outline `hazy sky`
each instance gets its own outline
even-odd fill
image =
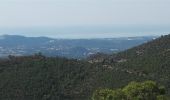
[[[52,28],[50,27],[56,28],[71,27],[90,27],[92,26],[96,28],[96,31],[98,26],[102,27],[103,25],[106,30],[101,32],[109,32],[107,26],[111,29],[110,27],[124,27],[128,26],[132,27],[134,26],[145,27],[149,26],[150,27],[154,26],[169,27],[170,23],[170,0],[0,0],[0,34],[3,34],[11,32],[16,33],[12,29],[16,28],[20,29],[27,28],[45,27]],[[51,34],[55,35],[55,29]],[[29,35],[29,31],[24,34]],[[36,33],[41,35],[40,31]],[[77,31],[81,33],[81,30]],[[86,30],[88,33],[88,28]],[[22,30],[20,33],[24,32]],[[166,32],[170,30],[165,30]],[[100,31],[98,30],[96,33]],[[48,30],[46,36],[48,32],[50,33]]]

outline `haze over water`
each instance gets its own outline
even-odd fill
[[[105,0],[107,1],[101,0],[23,0],[0,0],[0,35],[5,34],[19,35],[30,36],[45,36],[59,38],[102,38],[119,37],[152,35],[156,35],[169,34],[170,30],[170,1],[166,0]]]
[[[37,37],[42,36],[54,38],[71,39],[81,39],[98,38],[109,38],[124,37],[128,37],[145,36],[156,36],[165,35],[170,33],[170,28],[166,27],[152,27],[148,26],[150,27],[61,27],[55,27],[57,28],[51,27],[47,28],[49,27],[27,28],[14,28],[8,29],[6,28],[0,29],[0,35],[8,34],[9,35],[21,35],[31,37]]]

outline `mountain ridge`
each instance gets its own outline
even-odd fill
[[[0,57],[6,57],[9,55],[13,55],[17,56],[18,55],[22,56],[29,55],[40,52],[47,56],[53,56],[53,57],[57,56],[61,56],[69,58],[74,58],[78,59],[85,58],[92,54],[94,54],[98,52],[101,52],[111,54],[112,52],[116,52],[115,53],[126,49],[140,44],[151,40],[156,37],[141,37],[121,38],[112,38],[104,39],[106,38],[100,39],[56,39],[45,37],[29,37],[14,35],[2,35],[4,36],[0,36]],[[72,51],[76,50],[78,53]]]

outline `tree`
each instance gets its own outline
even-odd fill
[[[97,90],[93,93],[92,100],[107,100],[105,99],[109,97],[107,96],[114,94],[114,90],[108,89],[100,89],[98,90]]]
[[[105,89],[97,90],[95,93],[94,91],[93,100],[167,100],[166,96],[165,95],[165,88],[161,86],[161,88],[156,82],[152,81],[146,81],[141,83],[139,82],[131,82],[126,86],[122,89],[114,90],[109,89]]]
[[[126,97],[124,93],[121,89],[117,89],[119,90],[116,90],[110,94],[108,94],[106,100],[126,100]]]

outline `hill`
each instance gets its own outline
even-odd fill
[[[91,59],[87,61],[73,59],[69,59],[57,57],[46,57],[38,54],[31,56],[23,56],[21,57],[9,56],[9,59],[4,59],[0,60],[0,99],[5,100],[67,100],[90,100],[94,91],[99,88],[106,88],[115,89],[120,88],[126,85],[132,81],[140,81],[151,80],[155,81],[160,84],[165,86],[167,91],[168,95],[170,94],[170,80],[170,70],[169,66],[170,62],[170,54],[169,50],[170,46],[170,35],[164,36],[152,41],[133,48],[113,55],[103,55],[94,56],[94,58],[100,57],[101,60],[96,61],[96,60]]]
[[[143,73],[148,77],[159,82],[160,83],[164,84],[169,91],[170,91],[170,71],[170,35],[166,35],[168,36],[163,36],[157,39],[156,40],[142,45],[126,51],[118,54],[117,56],[122,57],[120,58],[126,59],[126,62],[117,64],[117,66],[119,66],[122,68],[126,68],[130,70],[131,68],[133,71],[135,70]]]
[[[106,58],[99,62],[100,63],[105,64],[103,65],[111,66],[116,69],[118,69],[127,72],[131,74],[142,76],[147,78],[153,80],[157,81],[159,83],[164,84],[169,91],[170,91],[170,66],[170,35],[165,35],[167,36],[163,36],[155,40],[141,45],[119,53],[115,55],[110,55]],[[94,58],[97,59],[99,58]]]
[[[7,57],[8,55],[23,56],[27,55],[28,56],[33,54],[39,52],[43,53],[45,56],[51,57],[60,56],[69,58],[73,58],[80,59],[85,58],[92,54],[94,54],[98,52],[101,52],[109,54],[116,53],[118,52],[132,47],[143,43],[151,40],[154,38],[156,38],[156,36],[136,37],[117,38],[113,38],[93,39],[58,39],[43,37],[27,37],[16,35],[3,35],[1,36],[0,37],[0,57]]]
[[[76,59],[70,59],[54,57],[45,57],[41,55],[36,55],[34,56],[27,56],[19,57],[9,56],[9,60],[1,60],[0,65],[0,99],[5,100],[3,99],[24,100],[61,100],[86,100],[90,99],[93,92],[95,90],[100,87],[116,88],[119,87],[123,86],[129,82],[134,80],[142,80],[142,77],[134,76],[120,71],[112,70],[111,69],[99,64],[91,64],[87,62],[75,60]]]

